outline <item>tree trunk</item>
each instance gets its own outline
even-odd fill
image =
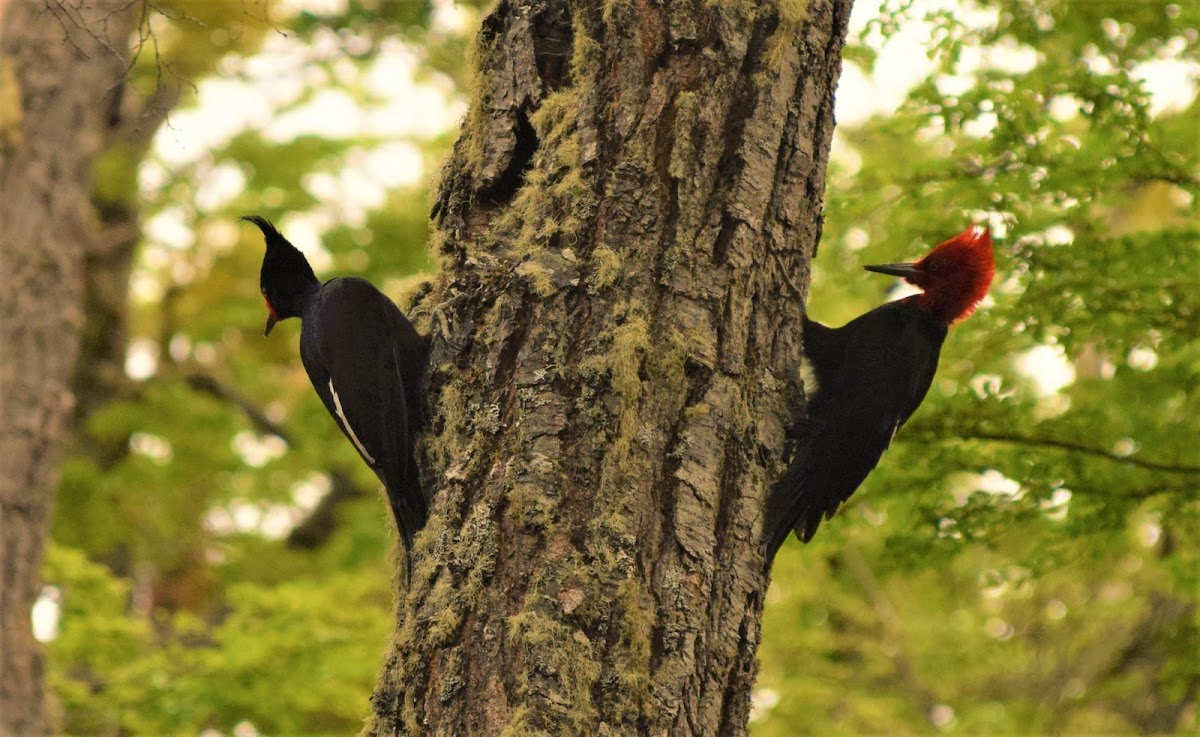
[[[440,334],[434,345],[429,392],[434,419],[425,441],[428,475],[437,495],[429,527],[419,536],[411,590],[402,592],[396,633],[364,735],[745,735],[766,577],[758,541],[766,486],[782,468],[786,426],[804,401],[798,378],[799,337],[810,259],[819,237],[826,162],[833,126],[833,93],[851,0],[670,2],[502,0],[483,24],[476,51],[476,89],[434,208],[442,272],[429,299]]]
[[[35,598],[51,498],[58,480],[58,462],[72,407],[71,381],[83,322],[83,263],[100,226],[89,201],[92,166],[102,144],[111,98],[124,84],[128,62],[129,37],[141,10],[140,4],[119,0],[50,3],[43,0],[11,0],[4,5],[0,43],[0,301],[0,513],[0,737],[36,737],[49,731],[44,719],[42,661],[30,628],[30,610]]]

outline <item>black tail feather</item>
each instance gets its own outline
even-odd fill
[[[769,570],[778,551],[793,530],[802,542],[810,542],[827,511],[819,496],[808,491],[809,486],[814,482],[810,460],[810,447],[804,443],[794,454],[784,474],[771,487],[766,507],[766,521],[764,525],[763,538],[766,546],[764,563]]]
[[[408,472],[404,477],[386,485],[387,492],[393,516],[403,549],[406,588],[411,583],[413,554],[413,542],[416,535],[425,525],[428,515],[428,511],[415,464],[410,461]]]

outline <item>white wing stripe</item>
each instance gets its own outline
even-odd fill
[[[328,384],[333,400],[336,413],[351,440],[361,454],[369,464],[374,465],[375,461],[357,437],[343,411],[338,394],[334,388],[332,378]]]

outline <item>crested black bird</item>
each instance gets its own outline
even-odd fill
[[[264,335],[269,334],[277,321],[293,317],[301,318],[300,356],[312,385],[340,429],[385,486],[395,522],[405,550],[406,576],[411,576],[412,539],[427,521],[428,500],[421,487],[413,452],[415,436],[423,424],[424,406],[422,383],[429,346],[393,302],[364,278],[338,277],[321,284],[306,259],[268,220],[257,215],[240,218],[256,225],[264,234],[266,249],[259,278],[268,313]]]
[[[950,325],[969,316],[985,296],[994,275],[993,248],[987,228],[972,228],[941,244],[917,262],[866,266],[866,270],[900,277],[922,289],[921,293],[882,305],[835,329],[804,318],[803,351],[814,381],[805,381],[809,400],[806,418],[792,431],[795,438],[789,466],[768,494],[764,533],[767,566],[792,529],[803,542],[811,540],[823,518],[828,519],[873,470],[896,433],[925,397],[936,371],[941,347]]]

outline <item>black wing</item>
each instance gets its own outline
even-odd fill
[[[340,278],[325,284],[310,316],[306,314],[301,343],[302,360],[315,389],[341,430],[384,484],[407,558],[415,535],[426,523],[428,506],[413,456],[414,437],[420,425],[421,410],[420,385],[424,368],[425,343],[394,304],[367,281],[356,278]]]
[[[896,432],[922,401],[931,383],[946,330],[904,301],[888,303],[835,330],[813,323],[806,334],[805,351],[817,376],[817,391],[810,401],[808,417],[795,432],[795,450],[785,474],[773,486],[768,499],[765,532],[768,565],[792,528],[803,542],[811,539],[823,518],[828,519],[874,469]]]

